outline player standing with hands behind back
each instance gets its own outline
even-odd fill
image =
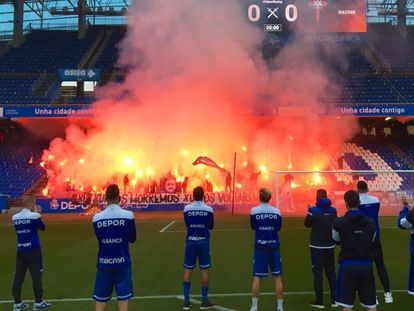
[[[282,225],[282,217],[279,209],[274,207],[269,204],[271,197],[271,193],[269,189],[262,187],[259,191],[260,205],[251,209],[250,218],[251,227],[255,232],[255,246],[253,268],[252,299],[252,306],[250,311],[258,311],[258,301],[260,294],[261,279],[268,276],[269,272],[269,267],[273,277],[277,304],[277,311],[283,311],[283,287],[281,275],[282,275],[282,264],[280,252],[280,244],[278,234]]]
[[[201,280],[202,302],[200,308],[202,310],[213,308],[215,305],[208,300],[209,275],[208,270],[211,266],[210,242],[209,244],[210,234],[209,230],[212,230],[214,226],[214,219],[213,208],[207,205],[203,202],[204,198],[204,190],[200,186],[193,189],[193,202],[184,208],[184,218],[187,229],[186,243],[185,252],[183,286],[184,300],[183,309],[188,311],[191,307],[190,296],[190,292],[192,272],[197,265],[197,257],[199,266],[201,270]]]

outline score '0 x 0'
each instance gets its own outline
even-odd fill
[[[251,4],[248,8],[248,16],[249,20],[253,22],[257,22],[260,20],[261,16],[261,9],[259,5],[255,4]],[[298,10],[296,5],[292,4],[288,4],[285,9],[285,17],[288,22],[294,22],[297,20],[298,16]],[[279,25],[277,24],[271,24],[274,25]]]

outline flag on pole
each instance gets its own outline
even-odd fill
[[[196,165],[203,164],[207,166],[213,167],[217,169],[222,173],[226,175],[230,175],[231,176],[230,172],[221,167],[214,161],[208,157],[202,156],[199,157],[191,164]]]

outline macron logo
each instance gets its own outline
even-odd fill
[[[117,258],[99,258],[99,263],[104,264],[120,264],[125,262],[125,258],[124,257],[121,257]]]

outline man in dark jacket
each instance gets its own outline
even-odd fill
[[[410,295],[414,295],[414,208],[410,207],[405,197],[403,197],[402,202],[404,206],[399,215],[398,224],[398,228],[406,230],[410,230],[411,234],[410,243],[410,264],[409,273],[408,292]]]
[[[377,237],[376,225],[374,221],[363,214],[359,209],[360,202],[358,192],[351,190],[346,192],[344,196],[345,202],[348,212],[342,217],[336,219],[333,225],[332,235],[334,240],[341,245],[341,250],[339,256],[339,263],[340,265],[338,273],[337,291],[336,304],[343,307],[343,311],[351,311],[354,305],[356,292],[358,292],[360,302],[363,307],[370,311],[376,311],[376,291],[372,265],[373,261],[373,250],[375,241]]]
[[[336,308],[335,299],[336,281],[334,253],[335,243],[332,237],[332,226],[334,221],[337,217],[337,211],[332,205],[331,200],[327,198],[327,193],[325,189],[318,189],[316,195],[316,205],[308,209],[308,213],[304,222],[305,226],[311,228],[310,241],[309,247],[310,246],[312,269],[314,284],[314,288],[316,296],[316,300],[310,304],[311,307],[320,308],[324,308],[323,299],[323,271],[325,268],[325,273],[328,279],[331,295],[331,306]]]

